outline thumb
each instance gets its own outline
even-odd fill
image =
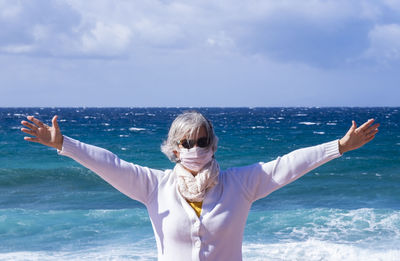
[[[52,120],[53,127],[57,129],[58,131],[59,127],[58,122],[57,123],[58,117],[59,116],[55,115]]]
[[[354,132],[356,130],[357,126],[354,120],[352,120],[352,125],[350,129],[351,132]]]

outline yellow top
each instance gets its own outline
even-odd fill
[[[202,207],[202,202],[191,202],[187,201],[192,208],[193,208],[196,213],[199,218],[201,213]]]

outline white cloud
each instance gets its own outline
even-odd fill
[[[230,49],[234,48],[235,44],[234,40],[230,37],[223,31],[221,31],[216,34],[209,36],[206,41],[206,45],[210,47],[217,48],[225,48]]]
[[[209,51],[219,48],[228,51],[246,54],[259,54],[284,62],[297,62],[309,64],[334,63],[349,60],[353,54],[357,58],[368,46],[368,40],[375,46],[375,32],[367,33],[383,19],[389,10],[394,18],[400,9],[399,0],[362,0],[358,1],[338,0],[306,0],[302,1],[286,0],[251,0],[247,1],[233,0],[212,1],[208,0],[187,2],[182,0],[163,1],[157,0],[135,1],[122,1],[100,0],[96,1],[64,0],[53,1],[47,0],[32,3],[9,0],[0,0],[0,50],[4,52],[58,56],[121,57],[139,49],[151,51],[155,48],[159,50],[182,49],[202,49]],[[371,54],[377,51],[370,50],[371,57],[379,57]]]
[[[400,11],[400,1],[398,0],[383,0],[384,3],[391,8],[397,11]]]
[[[375,59],[381,62],[385,62],[396,61],[400,60],[400,24],[388,24],[386,25],[377,25],[369,32],[370,46],[365,54],[366,57]]]
[[[5,0],[0,0],[0,18],[7,20],[11,20],[14,18],[19,16],[21,12],[22,8],[22,7],[18,1],[14,1],[10,2]]]
[[[120,53],[125,51],[130,42],[131,32],[129,28],[123,25],[119,24],[104,24],[101,22],[97,22],[95,27],[90,30],[82,35],[81,42],[81,49],[84,54],[101,54],[105,56],[110,55],[119,55]]]
[[[22,54],[31,53],[36,48],[32,45],[20,45],[16,44],[18,45],[8,45],[2,46],[0,47],[0,51],[7,53],[14,54]]]

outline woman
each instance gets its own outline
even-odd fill
[[[293,181],[315,168],[351,150],[357,149],[373,139],[378,130],[379,123],[374,125],[372,118],[357,128],[355,121],[343,138],[318,145],[297,150],[267,163],[260,162],[252,165],[228,169],[221,171],[214,157],[218,141],[211,123],[199,112],[187,112],[178,116],[173,122],[169,131],[167,140],[163,142],[161,148],[168,158],[176,164],[173,170],[162,171],[140,166],[121,160],[114,154],[104,149],[83,143],[62,135],[57,122],[57,116],[53,116],[51,128],[32,116],[28,116],[29,121],[22,121],[23,126],[22,131],[33,136],[23,139],[56,148],[59,154],[70,157],[96,173],[120,191],[135,200],[142,202],[147,208],[152,224],[157,244],[159,260],[242,260],[242,239],[248,213],[253,202]]]

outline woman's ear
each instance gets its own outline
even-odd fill
[[[180,155],[178,151],[174,150],[173,152],[175,155],[178,160]]]

